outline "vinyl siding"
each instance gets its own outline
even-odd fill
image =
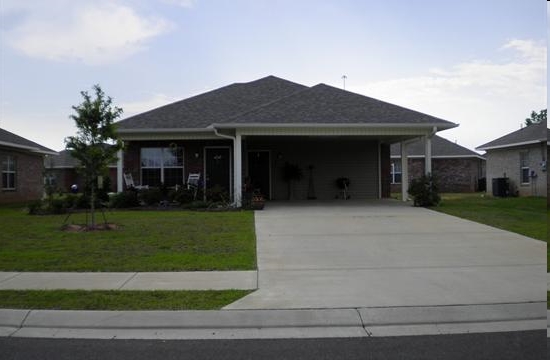
[[[246,148],[256,150],[271,150],[271,177],[272,199],[279,200],[288,199],[288,184],[282,180],[282,168],[286,162],[296,164],[302,168],[304,176],[301,181],[294,183],[294,199],[306,199],[308,194],[309,178],[309,165],[313,165],[313,182],[317,199],[333,199],[340,193],[335,183],[336,179],[340,177],[348,177],[350,181],[349,193],[353,199],[370,199],[379,197],[378,162],[378,141],[345,138],[347,139],[291,138],[279,139],[266,137],[246,139]]]

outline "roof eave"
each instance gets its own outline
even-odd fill
[[[36,153],[47,155],[58,155],[58,153],[52,150],[46,150],[35,147],[29,146],[13,143],[8,142],[0,141],[0,146],[4,146],[25,150]]]
[[[476,150],[483,151],[498,149],[514,147],[526,145],[530,145],[547,142],[546,139],[540,139],[538,140],[533,140],[515,143],[491,146],[482,145],[482,146],[476,148]]]
[[[386,124],[380,123],[305,123],[214,123],[207,127],[207,129],[214,128],[222,129],[245,128],[432,128],[436,127],[438,131],[457,127],[460,124],[450,123],[390,123]]]

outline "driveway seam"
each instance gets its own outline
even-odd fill
[[[24,272],[19,272],[10,277],[4,279],[0,281],[0,284],[15,278],[21,275]]]
[[[132,276],[123,283],[117,290],[123,290],[121,289],[125,286],[133,279],[138,275],[138,272],[135,272]]]

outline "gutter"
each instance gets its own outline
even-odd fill
[[[53,151],[43,150],[39,148],[30,146],[22,145],[17,144],[8,142],[0,141],[0,146],[4,146],[11,147],[19,149],[28,150],[32,152],[39,153],[47,155],[58,155],[58,152]]]

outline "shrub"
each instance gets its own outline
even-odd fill
[[[438,190],[435,179],[431,174],[429,175],[425,175],[419,178],[413,179],[410,184],[408,191],[411,196],[413,196],[414,206],[433,206],[438,205],[441,199],[438,193]]]
[[[140,205],[136,190],[128,190],[123,192],[113,195],[110,201],[111,207],[116,208],[125,208],[136,207]]]
[[[37,200],[29,203],[27,207],[29,216],[30,215],[35,215],[42,214],[43,212],[43,203],[41,200]]]
[[[206,201],[198,200],[197,200],[190,203],[184,205],[184,208],[191,209],[204,209],[209,207],[211,203]]]
[[[140,200],[147,205],[154,205],[159,204],[163,199],[164,201],[164,196],[159,188],[149,188],[151,189],[147,189],[141,190],[138,194],[138,199]]]
[[[168,195],[168,199],[173,202],[176,202],[180,204],[186,204],[191,203],[194,199],[194,190],[189,190],[184,188],[180,188],[177,190],[172,190]]]
[[[62,199],[52,199],[48,204],[48,210],[47,208],[48,213],[55,214],[62,214],[67,212],[66,202]]]

